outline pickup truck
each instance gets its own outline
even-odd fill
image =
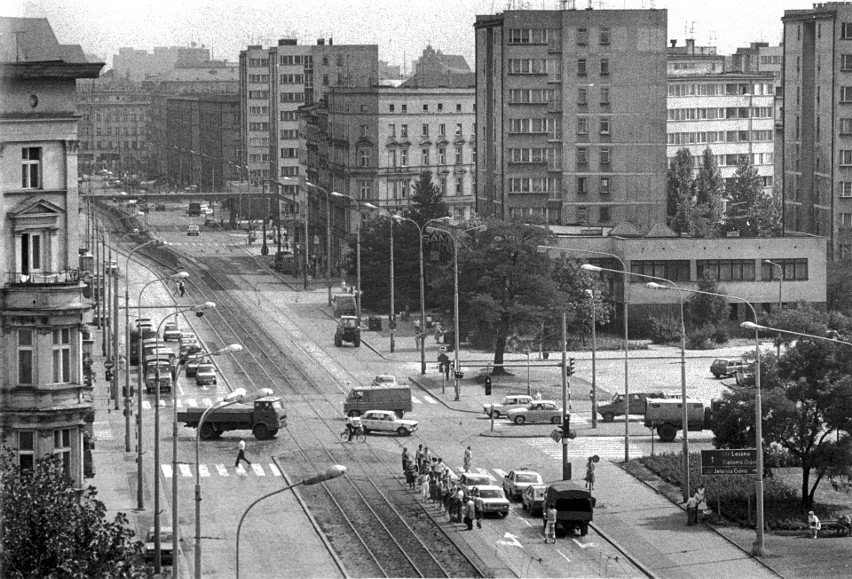
[[[408,436],[417,429],[418,425],[417,421],[400,419],[394,411],[380,410],[373,410],[365,413],[361,416],[361,423],[364,428],[365,433],[370,432],[394,432],[401,436]]]
[[[266,396],[256,400],[251,404],[236,403],[210,412],[203,422],[199,435],[202,439],[207,440],[219,437],[224,432],[232,430],[251,430],[255,438],[259,440],[264,440],[274,437],[282,427],[286,427],[286,412],[281,402],[282,398],[274,396]],[[197,428],[206,408],[188,408],[177,413],[177,419],[189,428]]]
[[[620,416],[624,414],[625,398],[624,394],[615,394],[609,403],[598,405],[597,410],[605,422],[612,422],[616,416]],[[661,392],[655,393],[629,393],[629,414],[643,415],[645,411],[646,398],[666,398],[665,394]]]

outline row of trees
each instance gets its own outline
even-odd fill
[[[670,164],[667,174],[667,211],[670,227],[677,233],[702,238],[724,236],[727,231],[738,231],[741,237],[769,237],[780,236],[782,232],[780,196],[764,194],[762,180],[748,158],[742,159],[733,178],[727,186],[722,178],[711,149],[707,147],[703,152],[697,168],[692,153],[686,148],[679,149]],[[729,199],[727,217],[723,216],[723,199],[727,194]]]

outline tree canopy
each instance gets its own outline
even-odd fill
[[[718,228],[722,220],[723,212],[722,200],[724,193],[724,183],[717,165],[715,158],[711,149],[707,146],[702,154],[700,166],[695,181],[695,207],[693,221],[696,236],[704,238],[715,237],[718,233]]]
[[[684,147],[678,150],[675,157],[670,163],[667,173],[667,212],[669,219],[669,225],[676,233],[693,235],[695,231],[693,219],[693,209],[695,192],[694,165],[694,160],[690,150]]]
[[[728,207],[728,215],[725,225],[725,229],[731,231],[739,231],[740,237],[768,237],[780,235],[782,230],[780,197],[776,195],[767,195],[763,190],[763,181],[756,169],[746,157],[740,163],[730,184],[729,191],[731,201]]]
[[[50,456],[37,460],[33,471],[21,470],[16,464],[14,452],[6,446],[0,448],[0,496],[2,500],[2,564],[0,574],[9,577],[117,577],[146,577],[149,573],[142,556],[142,543],[136,540],[124,513],[118,513],[113,521],[108,521],[104,504],[96,499],[97,491],[92,487],[73,490],[71,481],[64,473],[59,458]]]
[[[447,204],[443,199],[443,194],[438,186],[432,182],[432,175],[430,171],[422,171],[418,180],[414,183],[411,193],[411,204],[407,211],[406,216],[418,223],[422,227],[428,220],[444,217],[449,215],[449,208]]]

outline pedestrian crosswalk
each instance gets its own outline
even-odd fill
[[[607,459],[620,459],[624,457],[624,438],[606,437],[579,437],[569,441],[568,446],[568,458],[587,458],[594,455]],[[562,444],[547,438],[528,439],[526,443],[555,459],[562,460]],[[631,457],[639,458],[645,455],[640,448],[632,444],[629,447]]]
[[[204,464],[198,464],[198,473],[201,478],[207,478],[213,475],[224,478],[231,476],[246,477],[252,476],[257,477],[280,477],[282,474],[278,467],[273,463],[264,464],[256,463],[251,463],[247,469],[242,463],[235,468],[221,464],[208,465]],[[192,464],[181,463],[176,466],[178,466],[177,475],[182,478],[195,478],[195,473]],[[164,477],[170,479],[175,476],[175,474],[172,464],[163,463],[161,469]]]

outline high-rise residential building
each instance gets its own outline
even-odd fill
[[[646,231],[665,220],[667,10],[523,10],[478,17],[475,24],[476,42],[477,212],[503,219],[542,219],[554,224],[609,226],[628,220]]]
[[[240,53],[240,85],[242,132],[241,139],[245,146],[243,160],[253,181],[278,180],[284,183],[281,193],[297,195],[299,177],[304,175],[304,164],[300,159],[300,149],[304,148],[304,139],[299,136],[299,107],[319,101],[331,87],[370,87],[378,84],[378,45],[335,45],[330,39],[318,39],[316,45],[299,45],[295,39],[280,39],[277,46],[267,48],[257,45],[249,46]],[[283,177],[294,180],[290,185]]]
[[[829,255],[834,259],[852,258],[852,3],[843,2],[814,3],[813,9],[784,11],[783,24],[783,90],[784,94],[783,135],[783,213],[785,229],[824,236],[829,239]]]
[[[0,350],[0,439],[12,447],[18,466],[31,469],[37,459],[45,455],[56,455],[76,488],[81,487],[84,477],[84,440],[91,433],[94,411],[92,388],[84,382],[84,313],[90,308],[84,300],[79,266],[79,209],[77,171],[79,144],[77,137],[78,113],[75,106],[75,86],[78,79],[96,79],[104,63],[88,63],[79,45],[60,45],[46,18],[0,18],[0,172],[0,267],[3,276],[0,291]]]

